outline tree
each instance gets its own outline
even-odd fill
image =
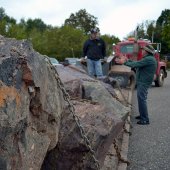
[[[148,39],[151,41],[153,40],[155,32],[156,32],[155,21],[153,20],[146,20],[139,24],[138,23],[136,28],[138,28],[137,34],[137,38]],[[135,31],[131,31],[128,35],[127,37],[129,38],[130,37],[134,37],[135,35]]]
[[[137,28],[138,26],[138,32],[137,35],[138,33],[138,38],[143,38],[143,39],[147,38],[146,29],[145,31],[145,26],[144,22],[140,24],[138,24]]]
[[[163,28],[163,26],[168,24],[169,21],[170,11],[169,9],[164,9],[166,10],[163,10],[161,14],[158,18],[156,22],[156,25],[162,26]]]
[[[0,23],[0,34],[2,35],[6,35],[6,21],[5,20],[1,20]]]
[[[0,21],[6,16],[4,8],[0,7]]]
[[[58,30],[57,37],[57,43],[55,45],[56,53],[59,58],[58,59],[60,60],[64,60],[64,58],[69,57],[76,57],[78,58],[82,56],[82,50],[83,44],[86,38],[86,36],[84,35],[82,30],[76,29],[72,27],[68,26],[63,26]]]
[[[107,34],[101,36],[101,38],[105,41],[106,45],[106,52],[107,54],[106,55],[108,56],[112,54],[113,50],[113,44],[116,44],[120,41],[119,38],[115,37],[116,36],[106,35]]]
[[[135,31],[134,31],[131,31],[127,36],[127,38],[131,37],[135,37],[135,33],[136,30],[137,32],[137,38],[140,39],[138,38],[143,38],[143,39],[148,37],[148,35],[147,35],[144,22],[143,22],[139,24],[138,23],[136,29],[135,30]]]
[[[11,26],[15,24],[16,24],[16,20],[14,18],[10,17],[7,15],[6,14],[4,8],[1,7],[0,10],[0,34],[7,36],[8,34],[8,32]]]
[[[37,29],[37,31],[41,32],[46,31],[44,30],[48,27],[41,19],[37,18],[39,19],[33,19],[35,20],[29,19],[25,22],[22,23],[25,24],[26,28],[26,30],[29,34],[32,30]]]
[[[1,18],[0,27],[0,34],[10,37],[20,39],[28,39],[32,42],[34,49],[42,54],[48,55],[48,56],[57,58],[61,61],[68,57],[82,57],[82,51],[83,45],[85,41],[88,37],[87,35],[90,30],[98,25],[97,18],[87,13],[85,9],[80,10],[76,13],[70,15],[70,18],[65,20],[65,24],[61,27],[54,27],[47,25],[40,19],[29,19],[26,21],[22,18],[17,25],[16,20],[6,15],[4,9],[0,7],[0,20]],[[102,35],[101,37],[106,43],[107,52],[107,56],[112,53],[112,46],[114,42],[116,44],[119,40],[117,37],[110,35]],[[140,30],[142,36],[147,32],[144,29],[143,25],[140,25]]]
[[[162,34],[162,41],[164,44],[165,48],[162,49],[164,49],[164,53],[169,53],[170,49],[170,15],[168,19],[167,18],[167,23],[168,24],[164,25],[162,32],[161,36]]]
[[[73,27],[74,28],[82,30],[86,33],[84,34],[88,34],[90,30],[98,25],[98,23],[97,18],[92,15],[88,13],[87,13],[85,9],[82,9],[80,10],[74,14],[72,13],[68,19],[66,19],[64,25],[68,25]]]
[[[155,28],[155,21],[153,20],[146,20],[145,22],[146,32],[147,38],[152,42],[154,42],[154,38],[155,30],[156,26]]]
[[[84,42],[87,37],[83,34],[83,31],[74,28],[69,26],[64,26],[60,27],[56,27],[48,29],[42,33],[38,32],[35,30],[30,34],[31,42],[32,40],[34,49],[38,51],[42,54],[44,54],[50,57],[52,57],[56,58],[60,61],[62,61],[67,57],[76,57],[78,58],[82,56],[82,47]]]
[[[169,43],[170,44],[169,40],[170,28],[169,30],[170,26],[169,27],[170,23],[170,10],[168,9],[164,9],[166,10],[163,10],[161,14],[158,18],[156,22],[156,37],[157,41],[161,42],[162,46],[162,53],[165,54],[169,52],[170,51],[170,47]]]
[[[7,37],[11,37],[11,38],[15,37],[17,39],[27,39],[27,37],[25,31],[25,30],[21,25],[17,24],[11,24],[11,26],[9,28],[7,33],[6,34]]]

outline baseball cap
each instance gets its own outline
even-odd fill
[[[90,31],[91,35],[93,33],[98,33],[99,31],[99,29],[97,28],[92,28]]]

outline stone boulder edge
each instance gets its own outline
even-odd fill
[[[24,40],[18,41],[11,39],[0,37],[0,116],[0,167],[9,170],[14,169],[25,170],[36,170],[40,169],[45,170],[59,170],[96,169],[93,159],[80,134],[79,129],[75,122],[72,115],[69,110],[69,106],[65,105],[62,93],[59,88],[54,75],[54,70],[45,60],[44,56],[34,51],[30,43]],[[79,117],[80,122],[84,129],[95,153],[95,156],[98,160],[101,168],[107,153],[113,141],[121,131],[124,124],[125,118],[130,110],[114,98],[115,93],[111,86],[106,88],[99,81],[91,78],[85,73],[77,68],[63,67],[57,70],[62,81],[67,91],[70,95],[71,101],[75,108],[75,114]],[[108,90],[110,87],[112,95]]]
[[[34,51],[31,45],[28,41],[24,40],[19,41],[15,39],[0,37],[0,165],[1,169],[14,170],[38,170],[40,169],[47,151],[53,149],[58,142],[58,138],[61,114],[64,107],[64,103],[61,91],[59,89],[52,70],[49,64],[45,61],[45,57]]]
[[[86,74],[81,71],[78,71],[78,68],[68,67],[62,68],[56,68],[64,85],[67,91],[70,95],[71,99],[75,109],[75,114],[80,118],[80,122],[84,129],[91,144],[91,145],[95,152],[95,156],[99,161],[100,167],[102,167],[104,160],[109,149],[113,141],[122,130],[123,126],[125,122],[124,121],[127,116],[130,109],[118,101],[113,97],[115,93],[112,87],[112,95],[108,90],[108,84],[106,89],[100,81],[93,79]],[[67,106],[65,110],[62,115],[61,124],[59,134],[59,140],[57,146],[52,150],[48,152],[41,170],[48,170],[46,169],[55,170],[80,170],[78,169],[85,170],[96,169],[94,161],[90,153],[88,148],[85,144],[82,137],[81,137],[79,129],[75,122],[72,115],[71,115]]]

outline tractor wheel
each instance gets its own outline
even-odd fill
[[[164,76],[165,78],[164,74],[164,70],[162,69],[160,69],[160,72],[157,78],[157,80],[155,80],[155,86],[158,87],[162,87],[164,82]]]

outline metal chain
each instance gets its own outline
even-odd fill
[[[127,122],[130,126],[130,128],[133,128],[133,125],[132,124],[128,119]]]
[[[85,144],[88,148],[94,161],[96,168],[99,170],[100,168],[99,162],[95,156],[95,151],[92,149],[91,144],[86,134],[82,125],[81,125],[79,117],[75,114],[75,109],[74,105],[70,102],[70,97],[65,88],[64,85],[61,80],[57,71],[53,65],[51,63],[48,58],[47,58],[49,62],[52,67],[51,67],[55,72],[55,76],[57,83],[63,94],[64,101],[65,100],[68,104],[68,108],[73,117],[73,118],[75,121],[80,131],[81,136],[83,139],[85,143]]]
[[[131,103],[129,103],[125,96],[122,92],[122,90],[120,86],[118,81],[114,80],[116,81],[116,85],[120,93],[123,98],[123,99],[126,103],[126,104],[131,106]]]
[[[124,159],[125,158],[122,158],[119,147],[116,141],[116,139],[114,139],[113,144],[116,151],[117,157],[118,157],[118,161],[120,161],[124,163],[127,163],[128,166],[130,163],[129,161]]]
[[[115,148],[118,159],[120,161],[124,163],[127,163],[128,166],[130,163],[129,161],[124,159],[125,158],[122,158],[120,151],[120,150],[116,141],[116,139],[114,139],[113,144],[114,144],[114,148]],[[116,85],[123,98],[123,99],[126,103],[126,104],[131,106],[131,102],[130,104],[128,101],[122,92],[122,90],[118,82],[119,81],[116,81]],[[124,123],[123,128],[124,132],[129,134],[130,135],[131,135],[131,131],[130,133],[126,128]]]
[[[114,98],[121,103],[122,103],[122,102],[117,94],[115,92],[115,94]]]
[[[126,129],[125,125],[126,126],[124,123],[123,128],[124,132],[130,134],[128,135],[132,135],[132,133]]]

